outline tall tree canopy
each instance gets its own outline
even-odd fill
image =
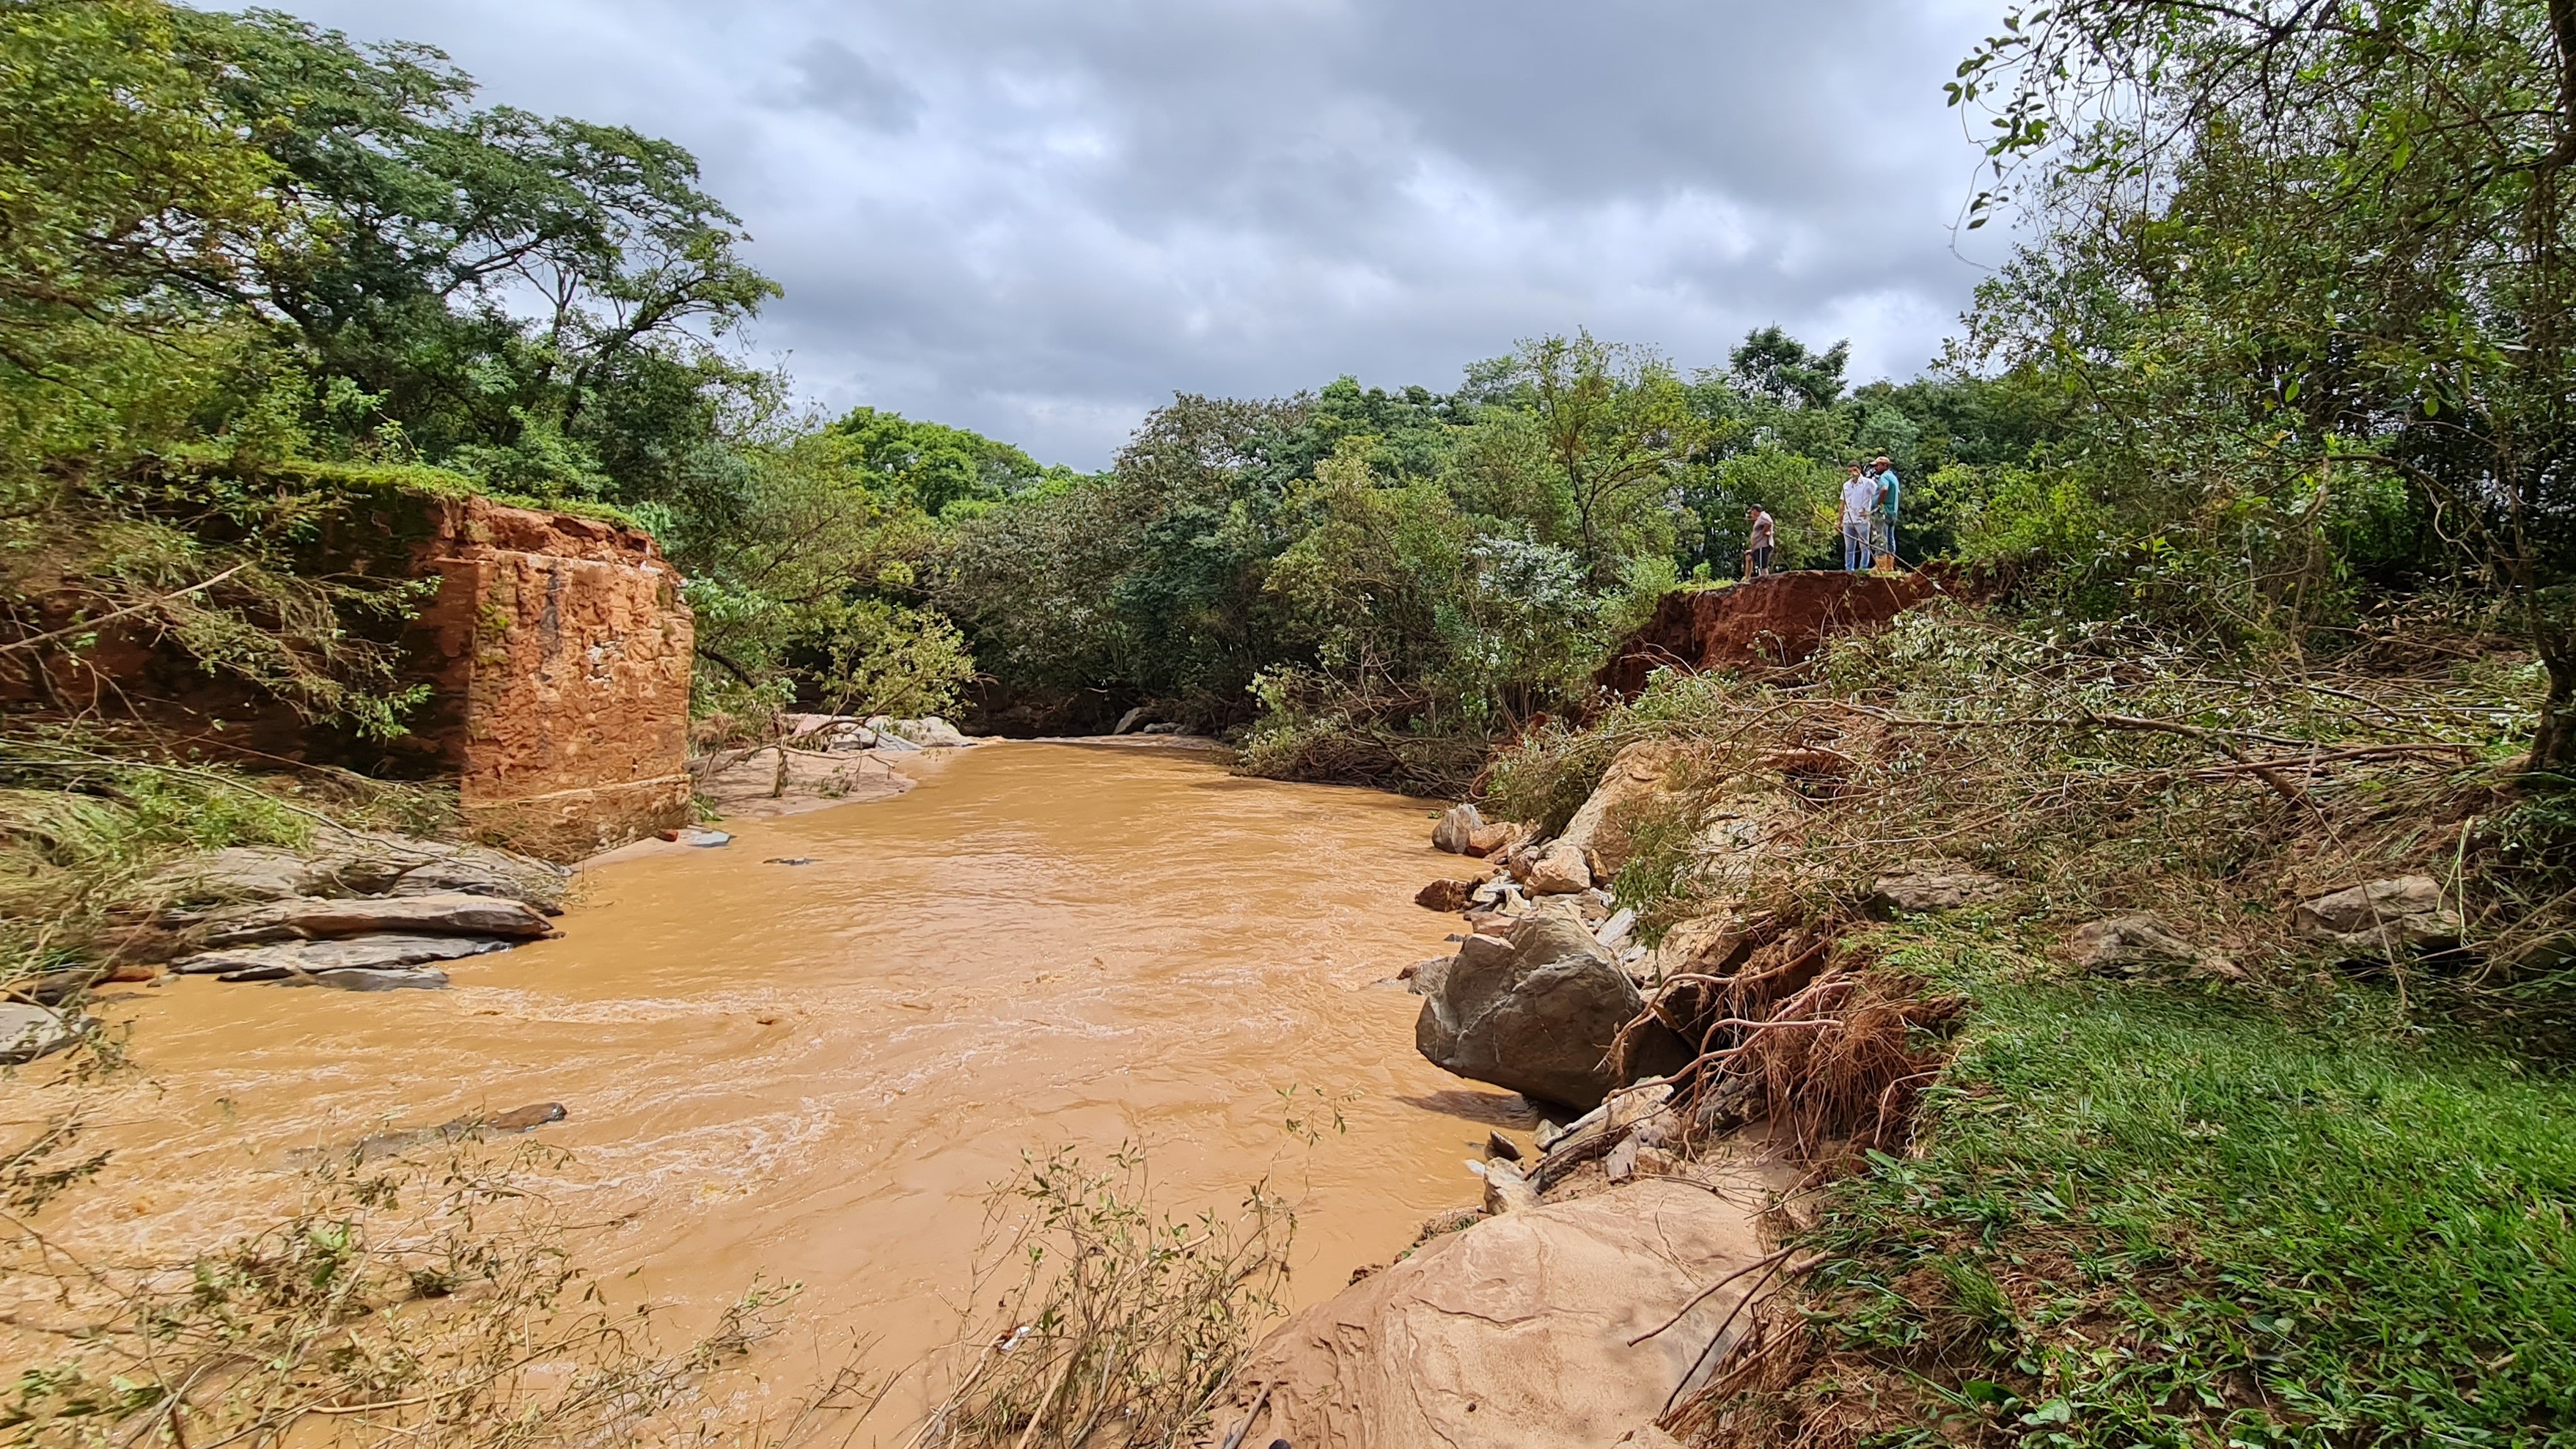
[[[2568,173],[2576,161],[2576,8],[2561,0],[2072,0],[2018,11],[1962,64],[1953,100],[1993,111],[1993,178],[1972,220],[2025,203],[2041,238],[1985,293],[1976,322],[1979,345],[2066,371],[2080,381],[2094,498],[2131,537],[2157,534],[2205,560],[2243,558],[2240,616],[2297,634],[2345,568],[2459,569],[2497,584],[2548,673],[2533,765],[2558,772],[2576,765],[2576,421],[2567,372],[2576,304]]]

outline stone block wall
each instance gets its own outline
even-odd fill
[[[691,794],[686,758],[693,620],[679,593],[681,580],[646,533],[595,520],[459,498],[432,502],[427,537],[414,546],[414,573],[441,579],[440,590],[411,626],[415,675],[433,686],[432,706],[415,730],[457,782],[463,807],[478,834],[539,854],[568,859],[689,821]]]

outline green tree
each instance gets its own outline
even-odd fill
[[[2531,765],[2560,773],[2576,767],[2576,455],[2566,352],[2576,329],[2567,179],[2576,157],[2576,11],[2560,0],[2440,0],[2324,5],[2288,0],[2209,5],[2171,0],[2074,0],[2019,12],[1963,63],[1952,99],[1995,111],[1994,174],[1975,221],[2003,205],[2027,204],[2041,239],[1987,289],[1976,318],[1980,344],[2008,358],[2065,369],[2083,390],[2081,465],[2095,496],[2140,540],[2175,532],[2212,565],[2239,557],[2246,609],[2266,608],[2295,641],[2350,565],[2465,567],[2495,582],[2549,680]]]
[[[1514,357],[1510,380],[1526,390],[1546,456],[1567,496],[1590,580],[1603,587],[1617,580],[1627,557],[1644,551],[1667,552],[1671,545],[1671,519],[1661,506],[1680,483],[1680,469],[1698,445],[1704,429],[1679,378],[1665,360],[1633,345],[1600,343],[1584,331],[1572,339],[1552,336],[1524,343]]]
[[[883,481],[883,488],[902,492],[927,514],[964,516],[1025,493],[1054,477],[1071,477],[1069,470],[1044,470],[1022,450],[966,430],[906,419],[896,414],[862,406],[830,425],[826,432],[853,445],[852,461]]]

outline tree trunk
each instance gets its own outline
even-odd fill
[[[2576,781],[2576,652],[2553,650],[2543,653],[2547,684],[2531,752],[2523,767],[2526,773],[2549,774]]]

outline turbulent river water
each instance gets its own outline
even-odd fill
[[[1463,1165],[1493,1124],[1523,1125],[1519,1099],[1447,1077],[1412,1049],[1417,999],[1379,982],[1442,948],[1455,920],[1411,905],[1414,890],[1458,864],[1429,850],[1425,803],[1363,791],[1250,781],[1178,752],[1007,742],[921,764],[908,795],[741,826],[729,848],[669,851],[592,869],[558,939],[451,965],[451,990],[359,994],[183,980],[146,992],[129,1016],[135,1071],[152,1085],[104,1128],[120,1154],[97,1190],[122,1208],[130,1240],[206,1241],[301,1152],[342,1147],[369,1133],[555,1100],[570,1114],[539,1137],[576,1155],[557,1190],[580,1196],[581,1253],[606,1277],[699,1317],[759,1276],[807,1285],[793,1312],[811,1328],[862,1327],[889,1363],[944,1340],[982,1228],[985,1195],[1032,1151],[1142,1147],[1171,1206],[1228,1203],[1269,1174],[1299,1206],[1297,1298],[1311,1301],[1404,1247],[1425,1215],[1476,1195]],[[1347,1131],[1306,1149],[1283,1131],[1281,1090],[1348,1094]]]

